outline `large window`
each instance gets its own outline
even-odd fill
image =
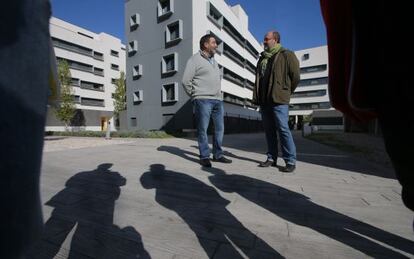
[[[81,100],[81,105],[88,106],[94,106],[103,107],[105,106],[104,101],[105,100],[100,99],[88,98],[82,97]]]
[[[224,27],[223,26],[223,15],[219,12],[217,8],[216,8],[209,2],[207,2],[207,16],[214,24],[220,28]]]
[[[223,93],[223,101],[229,103],[241,106],[244,106],[245,104],[245,99],[228,93],[224,92]]]
[[[81,80],[83,81],[80,81],[80,86],[83,90],[84,89],[99,91],[104,91],[104,85],[102,84],[91,82],[85,81]]]
[[[52,41],[54,46],[60,48],[64,49],[81,54],[89,56],[93,56],[93,50],[89,48],[88,48],[75,44],[59,39],[55,38],[52,37]]]
[[[245,63],[244,65],[245,60],[241,55],[234,50],[228,45],[225,43],[224,42],[223,50],[223,54],[229,58],[231,59],[242,67],[244,68]]]
[[[236,84],[242,87],[246,86],[245,85],[245,79],[239,75],[224,67],[223,70],[223,78]]]
[[[245,39],[233,25],[226,19],[224,19],[223,24],[223,29],[235,40],[244,48],[245,46]]]
[[[293,98],[310,97],[316,97],[325,96],[326,94],[326,90],[315,90],[317,91],[313,91],[295,92],[292,96]]]
[[[183,24],[182,20],[177,20],[179,21],[176,21],[167,25],[166,28],[166,46],[171,46],[176,44],[183,39]]]
[[[305,87],[309,86],[322,85],[328,84],[328,77],[321,77],[323,78],[319,78],[305,79],[300,81],[298,86]]]
[[[331,106],[329,102],[324,102],[320,103],[313,103],[295,104],[291,104],[290,106],[290,110],[310,110],[323,109],[327,109],[331,108]]]
[[[165,76],[169,76],[175,74],[178,70],[178,55],[177,53],[173,53],[162,57],[162,75]]]
[[[303,73],[311,73],[325,71],[327,70],[327,65],[325,64],[323,65],[319,65],[315,66],[305,67],[300,68],[300,72]]]
[[[173,83],[169,84],[166,84],[162,86],[162,102],[165,103],[177,102],[178,100],[178,83]]]

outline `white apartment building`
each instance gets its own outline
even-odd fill
[[[292,95],[289,115],[297,123],[301,123],[303,116],[312,115],[315,110],[335,110],[331,108],[328,90],[328,54],[327,45],[308,49],[294,51],[300,63],[301,80],[293,95]]]
[[[57,60],[65,60],[69,63],[77,112],[72,123],[72,130],[87,130],[98,131],[105,130],[110,120],[111,129],[115,130],[113,118],[113,113],[114,109],[112,95],[115,89],[114,81],[120,77],[120,72],[125,70],[125,48],[120,39],[104,33],[97,34],[59,19],[52,17],[50,21],[50,28],[51,36]],[[52,110],[49,108],[46,126],[46,131],[64,131],[64,124],[57,120]]]
[[[127,108],[128,128],[132,130],[137,129],[171,129],[178,130],[194,128],[193,110],[189,98],[186,94],[181,84],[181,80],[187,60],[195,53],[199,51],[199,38],[208,33],[214,34],[218,40],[219,48],[215,58],[222,70],[222,87],[225,110],[225,124],[227,129],[234,127],[243,128],[243,126],[234,124],[243,122],[260,125],[260,115],[255,109],[251,102],[255,78],[255,67],[262,47],[249,31],[248,26],[248,16],[240,5],[228,6],[224,0],[125,0],[125,23],[127,42]]]

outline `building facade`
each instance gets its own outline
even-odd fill
[[[319,47],[295,51],[295,53],[300,63],[301,80],[293,95],[292,95],[289,115],[291,123],[296,125],[300,128],[303,120],[305,116],[311,116],[315,111],[326,110],[335,110],[331,107],[330,102],[328,88],[328,53],[327,46],[321,46]],[[335,119],[330,120],[343,120],[335,115]],[[335,124],[343,122],[339,121]]]
[[[71,130],[88,130],[97,131],[106,130],[109,121],[111,130],[115,130],[113,115],[114,109],[112,95],[115,89],[114,81],[120,78],[120,71],[125,71],[125,47],[121,42],[121,40],[105,33],[101,33],[97,34],[59,19],[52,17],[50,20],[50,31],[56,57],[58,62],[65,59],[69,64],[72,80],[72,86],[74,93],[74,99],[77,111],[71,123]],[[61,131],[65,130],[64,124],[57,119],[51,109],[49,109],[47,118],[46,131]]]
[[[125,5],[125,23],[127,42],[127,109],[128,129],[133,130],[142,129],[146,130],[159,129],[184,130],[194,128],[193,110],[190,99],[186,94],[181,84],[182,77],[187,60],[199,50],[199,38],[208,33],[214,34],[218,41],[218,53],[214,56],[222,71],[222,83],[223,99],[225,103],[225,121],[227,129],[236,128],[234,122],[241,123],[260,124],[260,116],[251,102],[255,76],[255,67],[262,47],[248,30],[248,17],[240,5],[229,6],[222,0],[126,0]]]

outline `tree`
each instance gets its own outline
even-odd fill
[[[119,113],[124,110],[126,110],[126,92],[125,73],[121,70],[120,77],[120,78],[115,80],[115,91],[113,96],[114,102],[114,113],[116,117],[119,117]]]
[[[59,62],[58,67],[58,74],[59,82],[61,86],[61,90],[59,98],[59,105],[55,110],[55,114],[57,118],[65,124],[65,130],[67,130],[70,123],[76,112],[76,108],[74,102],[74,97],[73,90],[71,84],[71,74],[69,69],[69,65],[66,60],[64,60]]]

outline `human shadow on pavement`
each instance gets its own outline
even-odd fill
[[[414,242],[345,215],[319,205],[311,201],[309,197],[289,190],[277,185],[264,181],[242,175],[232,174],[227,174],[224,170],[217,168],[203,168],[203,170],[211,174],[209,177],[210,182],[221,191],[231,193],[235,193],[282,218],[289,222],[305,227],[309,228],[332,239],[336,240],[365,254],[377,258],[397,258],[406,257],[403,254],[385,246],[380,243],[390,246],[410,254],[414,256]]]
[[[297,161],[304,162],[310,164],[342,170],[346,173],[352,172],[392,179],[396,179],[396,178],[393,168],[386,168],[374,163],[352,153],[341,151],[335,148],[325,145],[316,142],[302,137],[301,132],[295,131],[292,132],[297,150]],[[224,137],[224,147],[260,154],[263,156],[258,160],[264,161],[266,158],[267,146],[264,132],[263,134],[236,134]],[[280,154],[279,153],[278,165],[285,166]],[[300,170],[300,165],[298,165],[297,170]],[[258,163],[259,161],[251,161]]]
[[[149,171],[144,173],[140,179],[141,185],[146,189],[155,189],[156,193],[155,200],[162,206],[177,213],[186,223],[195,234],[209,258],[243,258],[243,255],[249,258],[283,258],[280,254],[257,236],[246,228],[243,224],[225,208],[230,202],[219,195],[219,193],[212,187],[186,174],[165,169],[165,166],[161,164],[152,164]]]
[[[39,241],[30,252],[28,258],[54,258],[63,248],[68,254],[68,258],[149,258],[151,257],[145,249],[140,235],[133,227],[129,226],[121,229],[113,223],[115,201],[119,198],[121,190],[120,187],[126,185],[126,179],[117,172],[111,171],[112,164],[108,163],[104,163],[99,165],[95,170],[80,172],[70,178],[66,183],[66,187],[45,204],[54,208],[52,214],[45,224],[43,235]],[[69,248],[63,245],[66,239],[70,238],[70,233],[73,233]]]

